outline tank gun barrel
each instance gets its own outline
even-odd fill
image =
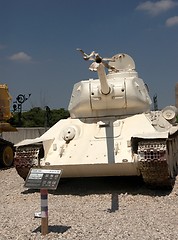
[[[105,69],[105,67],[110,69],[114,69],[104,60],[108,61],[110,60],[114,61],[114,59],[104,59],[97,53],[94,52],[96,51],[92,51],[90,54],[86,54],[83,50],[79,49],[76,50],[78,50],[82,53],[84,61],[85,60],[93,60],[94,62],[90,65],[89,70],[93,71],[97,71],[100,82],[101,89],[101,93],[105,95],[109,94],[110,92],[110,87],[107,80]]]
[[[98,76],[100,81],[101,91],[102,94],[106,95],[110,93],[110,87],[107,81],[107,79],[104,65],[101,63],[99,63],[95,69],[97,70]],[[96,71],[91,68],[93,68],[92,65],[96,65],[95,62],[90,66],[89,70],[90,69],[92,71]]]

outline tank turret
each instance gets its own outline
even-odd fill
[[[93,62],[89,68],[92,71],[97,71],[98,75],[98,79],[94,79],[84,80],[77,83],[74,86],[69,105],[68,109],[72,118],[100,117],[106,116],[125,115],[135,114],[145,112],[150,110],[151,100],[149,96],[147,87],[141,78],[138,77],[138,74],[135,70],[135,64],[133,59],[129,55],[125,54],[118,54],[110,58],[103,58],[97,53],[93,52],[88,55],[80,49],[78,49],[82,52],[84,60],[92,60]],[[108,69],[108,73],[106,73],[105,69]]]

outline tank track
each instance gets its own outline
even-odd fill
[[[18,174],[25,180],[28,174],[30,169],[33,167],[37,167],[39,166],[39,162],[40,154],[42,147],[42,145],[30,145],[26,146],[18,147],[16,150],[14,160],[14,166],[16,169]]]
[[[172,188],[174,184],[175,178],[171,177],[170,170],[167,157],[168,159],[166,140],[143,140],[138,143],[138,167],[142,175],[144,181],[146,185],[152,188]]]

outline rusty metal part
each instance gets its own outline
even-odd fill
[[[175,175],[171,177],[171,170],[169,164],[167,148],[166,140],[145,140],[138,143],[138,166],[143,178],[144,182],[149,186],[152,188],[158,188],[156,187],[163,188],[172,188],[174,184],[175,179]]]
[[[14,157],[14,153],[15,149],[13,144],[10,142],[1,138],[0,139],[0,167],[11,167],[13,165]]]
[[[11,167],[13,165],[14,157],[14,152],[13,145],[11,144],[7,145],[4,145],[0,146],[0,166],[7,167]]]
[[[39,160],[41,156],[43,149],[42,145],[31,145],[27,146],[17,147],[14,159],[14,165],[19,175],[25,180],[28,174],[29,170],[33,167],[38,167],[39,165]]]

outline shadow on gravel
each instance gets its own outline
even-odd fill
[[[3,170],[7,170],[13,168],[14,168],[14,166],[6,167],[4,167],[0,165],[0,171]]]
[[[125,194],[138,195],[136,194],[155,196],[163,196],[171,194],[171,190],[159,189],[149,189],[144,183],[141,177],[137,177],[133,176],[135,177],[98,177],[82,178],[78,178],[60,179],[58,187],[55,191],[49,190],[50,195],[51,194],[58,195],[73,195],[84,196],[94,194],[115,194],[113,193],[121,194]],[[22,192],[22,194],[28,194],[40,191],[38,190],[27,189]]]
[[[71,226],[67,226],[57,225],[52,225],[54,226],[49,225],[48,228],[48,232],[51,233],[49,232],[58,233],[63,233],[67,231],[67,230],[71,228]],[[37,228],[32,232],[35,233],[41,232],[41,226]]]
[[[144,183],[141,177],[137,177],[133,176],[135,177],[107,177],[77,178],[73,178],[64,180],[60,180],[57,190],[53,191],[48,191],[52,194],[61,195],[67,195],[67,194],[83,196],[93,194],[105,194],[109,193],[126,194],[136,195],[138,194],[154,196],[162,196],[169,195],[171,191],[172,190],[158,189],[149,189]]]
[[[27,189],[23,191],[22,190],[21,194],[32,194],[38,192],[40,193],[40,190],[31,189]]]

